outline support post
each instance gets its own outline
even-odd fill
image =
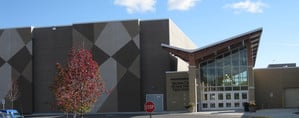
[[[197,81],[196,83],[197,79],[197,67],[195,66],[190,65],[189,68],[189,104],[190,104],[192,108],[190,108],[189,112],[197,112]]]
[[[249,102],[255,102],[255,89],[254,78],[254,74],[252,68],[253,67],[248,67],[248,86],[249,98]]]

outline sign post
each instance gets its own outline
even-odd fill
[[[155,104],[151,101],[147,101],[144,105],[144,110],[149,113],[150,113],[150,118],[152,118],[152,112],[153,112],[155,108]]]

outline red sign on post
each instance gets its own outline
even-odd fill
[[[153,102],[149,101],[145,103],[144,106],[144,110],[147,112],[153,112],[155,108],[155,106]]]

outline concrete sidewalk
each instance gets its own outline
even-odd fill
[[[193,113],[193,114],[204,115],[216,115],[223,116],[227,115],[230,116],[240,116],[240,118],[299,118],[299,109],[261,109],[263,110],[258,110],[255,112],[243,112],[243,110],[234,110],[216,111],[206,111]],[[298,114],[295,114],[296,113]]]
[[[258,110],[255,112],[245,112],[243,116],[245,116],[242,118],[252,118],[256,117],[263,118],[263,117],[268,118],[299,118],[299,114],[295,114],[296,112],[298,113],[299,111],[299,109],[261,109],[263,110]]]

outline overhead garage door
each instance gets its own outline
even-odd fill
[[[299,88],[293,88],[289,89],[285,89],[285,103],[286,107],[299,107]]]

